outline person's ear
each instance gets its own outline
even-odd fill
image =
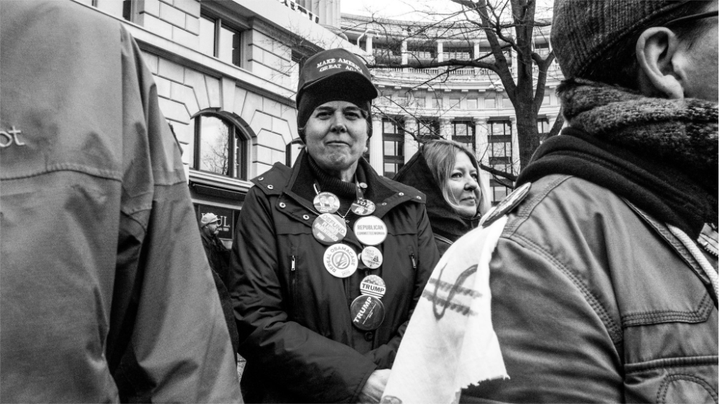
[[[680,99],[684,97],[682,74],[676,59],[684,56],[680,49],[680,42],[676,34],[670,29],[663,27],[654,27],[643,31],[636,43],[636,55],[640,70],[640,89],[647,95],[661,95],[670,99]]]

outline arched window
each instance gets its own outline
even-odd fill
[[[249,158],[248,151],[249,129],[237,115],[221,111],[202,111],[194,116],[195,126],[195,135],[194,152],[192,166],[196,170],[213,173],[239,179],[247,180],[248,174],[248,166]]]

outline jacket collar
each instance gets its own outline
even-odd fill
[[[308,214],[311,219],[318,216],[311,201],[315,195],[313,184],[315,180],[310,169],[307,152],[303,149],[291,169],[280,163],[276,163],[271,170],[252,180],[254,184],[267,195],[284,195],[284,199],[290,199],[301,207],[302,213],[298,212],[301,218]],[[388,179],[378,175],[372,167],[362,157],[359,163],[363,170],[368,188],[364,196],[375,203],[376,209],[373,215],[381,218],[389,211],[400,204],[408,202],[425,203],[426,199],[424,194],[411,187]],[[310,222],[312,225],[312,220],[304,220]]]

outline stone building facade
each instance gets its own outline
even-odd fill
[[[515,111],[497,75],[484,69],[448,67],[430,68],[392,68],[373,69],[374,80],[381,94],[374,119],[374,135],[371,139],[370,158],[372,165],[390,178],[418,149],[419,140],[437,137],[455,140],[465,144],[476,153],[478,160],[488,166],[517,175],[519,170],[519,160]],[[342,30],[351,41],[366,51],[377,64],[406,66],[431,62],[443,62],[451,59],[464,60],[480,58],[490,53],[489,41],[475,27],[456,22],[434,23],[380,19],[372,17],[343,15]],[[553,63],[549,72],[545,94],[538,118],[538,130],[541,134],[548,132],[554,123],[560,107],[554,91],[562,78],[558,65]],[[493,204],[502,200],[511,190],[484,170],[481,177],[484,188],[490,191]],[[549,27],[536,29],[533,45],[535,52],[546,55],[550,52]],[[513,72],[516,62],[511,56]]]
[[[188,183],[198,216],[210,211],[221,217],[223,226],[220,235],[227,243],[231,243],[234,225],[246,194],[251,185],[249,180],[267,170],[276,162],[291,163],[300,147],[292,142],[297,135],[296,125],[295,94],[299,61],[322,49],[333,47],[345,47],[356,53],[364,53],[332,29],[340,20],[340,0],[202,0],[74,0],[124,22],[140,46],[145,61],[156,81],[161,108],[182,147]]]
[[[267,170],[276,162],[292,164],[301,147],[297,138],[295,96],[299,66],[305,58],[322,49],[343,47],[370,61],[395,58],[401,61],[411,58],[469,57],[484,51],[482,38],[469,41],[455,38],[449,30],[428,42],[415,40],[401,29],[409,23],[397,21],[386,22],[392,37],[402,41],[402,48],[394,53],[388,49],[389,39],[377,35],[364,17],[340,14],[340,0],[73,0],[123,22],[136,39],[157,84],[161,108],[182,147],[189,187],[198,216],[211,211],[223,219],[221,237],[230,245],[236,220],[252,178]],[[376,102],[368,158],[372,166],[380,173],[391,177],[417,149],[418,143],[408,132],[420,137],[435,134],[467,143],[485,164],[512,169],[517,160],[516,135],[513,124],[513,110],[496,79],[478,69],[460,69],[452,71],[443,82],[425,83],[428,79],[444,72],[437,69],[405,69],[374,70],[375,81],[382,95]],[[551,82],[540,115],[547,117],[539,124],[545,128],[552,124],[558,108]],[[494,191],[493,201],[500,200],[506,191],[483,173],[485,187]],[[539,39],[538,47],[547,47],[547,42]]]

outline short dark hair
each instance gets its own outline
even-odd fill
[[[596,63],[591,66],[583,77],[589,80],[612,84],[638,91],[637,72],[639,68],[635,50],[637,41],[642,33],[647,29],[654,26],[666,26],[661,22],[655,21],[637,30],[619,43],[599,59]],[[709,22],[705,19],[682,23],[672,24],[673,32],[691,48]],[[704,12],[709,3],[705,1],[689,1],[672,13],[677,16],[689,15]]]

